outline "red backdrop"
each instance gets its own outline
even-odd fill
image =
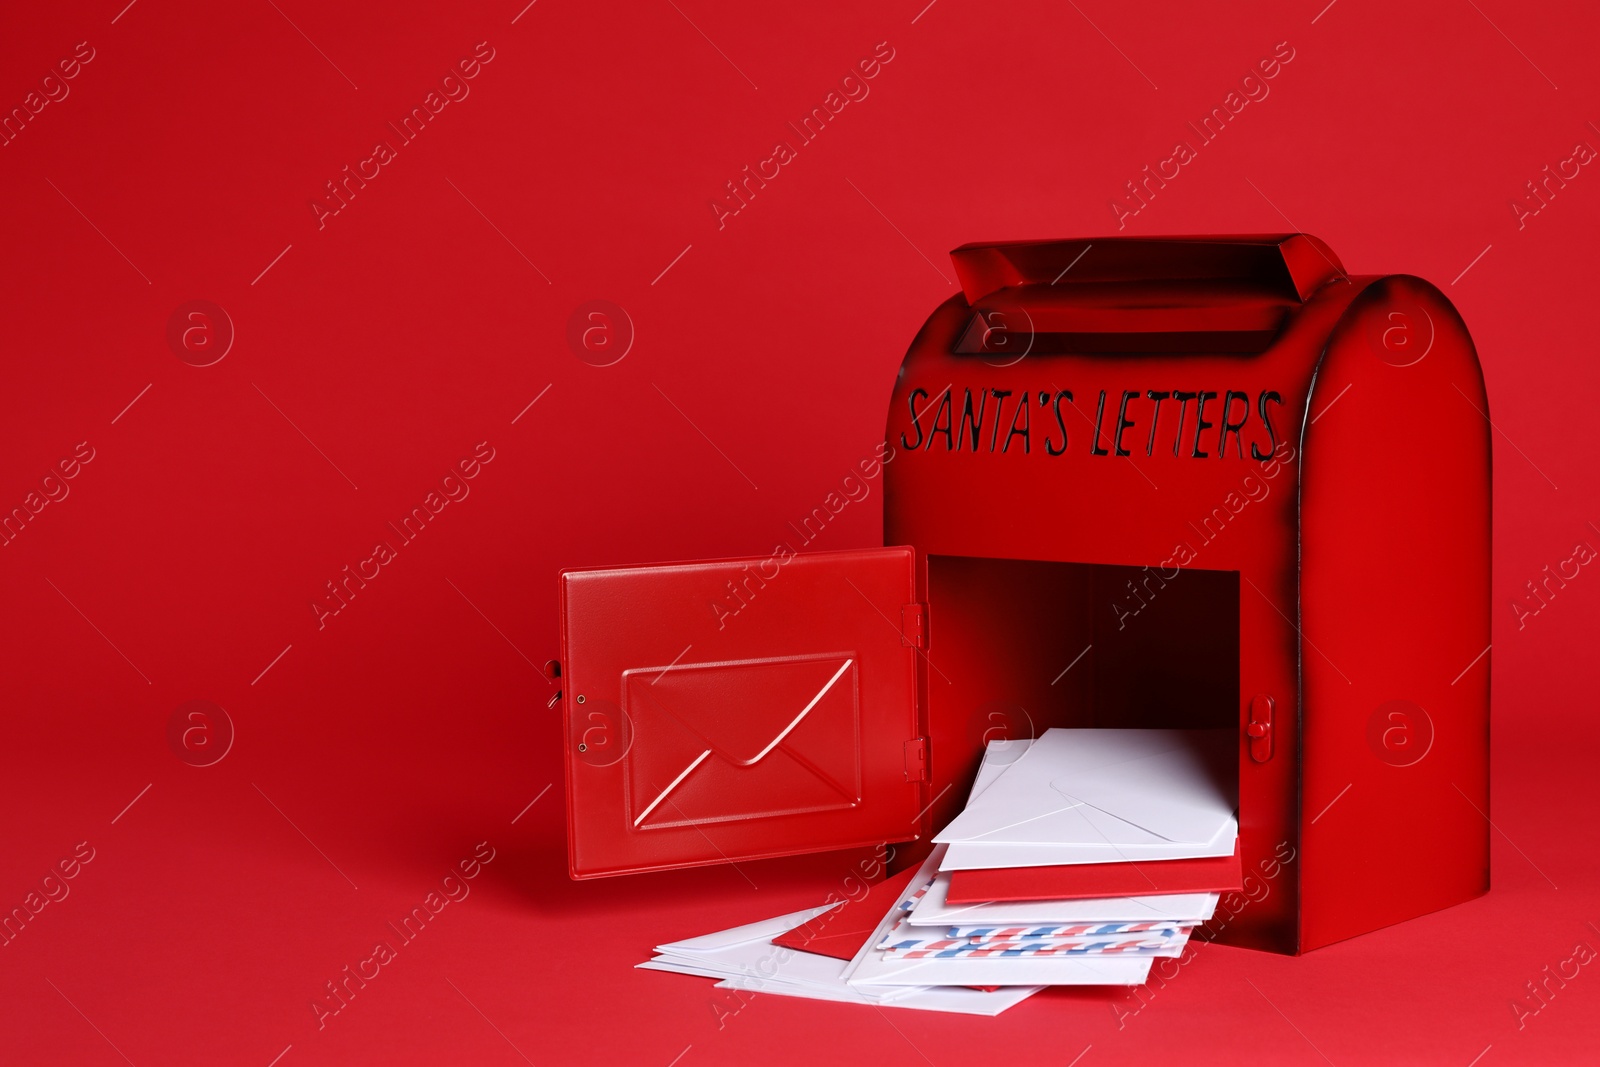
[[[1519,610],[1528,583],[1597,545],[1592,245],[1600,229],[1594,16],[1500,1],[1209,5],[894,3],[783,7],[690,0],[588,5],[556,0],[393,6],[107,0],[9,9],[0,38],[0,187],[6,200],[0,578],[7,614],[0,909],[23,909],[0,946],[0,1060],[18,1063],[642,1062],[1148,1062],[1172,1052],[1188,1061],[1550,1063],[1590,1056],[1600,981],[1583,962],[1599,948],[1592,666],[1600,583],[1588,567]],[[881,440],[891,382],[912,333],[955,285],[946,250],[970,240],[1115,233],[1308,231],[1327,239],[1353,272],[1412,271],[1445,287],[1478,341],[1495,419],[1494,890],[1480,901],[1295,959],[1209,946],[1169,985],[1130,994],[1052,991],[991,1022],[758,997],[742,1005],[697,979],[634,971],[652,945],[817,903],[845,873],[837,856],[578,884],[566,879],[553,689],[536,666],[555,651],[555,573],[560,566],[766,552]],[[817,548],[878,543],[877,495],[841,513]],[[1182,139],[1195,155],[1145,203],[1111,204]],[[388,938],[397,954],[346,1002],[318,998]],[[445,904],[412,942],[389,930],[464,864]],[[1188,129],[1237,89],[1247,102],[1212,142]],[[579,306],[598,299],[619,307],[585,346]],[[840,109],[812,141],[787,126],[830,102]],[[747,165],[768,177],[740,202],[726,196]],[[390,527],[423,507],[409,540]],[[1275,77],[1243,82],[1274,55]]]

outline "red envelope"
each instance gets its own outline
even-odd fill
[[[998,901],[1060,900],[1205,892],[1228,892],[1242,889],[1242,865],[1237,843],[1231,857],[1193,858],[1135,863],[1126,862],[952,871],[947,900],[952,904],[975,904]]]
[[[912,868],[871,886],[865,896],[847,900],[842,904],[785,933],[773,938],[772,944],[847,961],[853,959],[864,943],[871,937],[886,914],[904,892],[916,868]]]

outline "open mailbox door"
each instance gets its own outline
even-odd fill
[[[915,839],[926,831],[926,731],[919,715],[916,657],[923,642],[923,605],[914,550],[905,547],[562,572],[560,593],[565,757],[570,874],[576,879],[823,851]]]

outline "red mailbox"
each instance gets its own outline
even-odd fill
[[[1240,846],[1246,870],[1279,872],[1223,930],[1221,941],[1296,953],[1464,901],[1488,889],[1490,429],[1481,373],[1464,323],[1437,288],[1412,276],[1349,276],[1321,240],[1299,236],[1097,239],[966,246],[952,253],[963,290],[936,310],[913,342],[894,387],[883,463],[886,543],[908,548],[772,555],[749,559],[564,572],[561,587],[570,869],[576,878],[919,839],[960,810],[985,741],[1059,726],[1236,728]]]

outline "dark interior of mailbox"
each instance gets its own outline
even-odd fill
[[[928,690],[935,781],[956,783],[940,807],[961,808],[987,740],[1036,736],[1051,727],[1237,729],[1239,713],[1239,573],[1186,567],[1176,573],[1143,567],[934,555],[928,558],[929,613]]]

